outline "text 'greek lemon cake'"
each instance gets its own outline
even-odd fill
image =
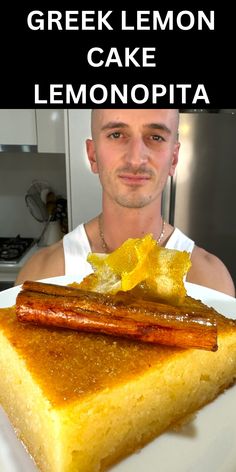
[[[0,400],[14,427],[41,471],[48,472],[93,472],[107,469],[109,465],[140,447],[182,418],[209,402],[233,382],[236,377],[236,332],[234,322],[224,322],[219,316],[218,349],[215,353],[202,350],[174,348],[138,342],[102,335],[80,333],[76,331],[35,327],[29,324],[22,324],[17,321],[14,308],[0,310]]]

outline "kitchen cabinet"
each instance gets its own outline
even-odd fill
[[[37,109],[36,112],[37,139],[38,143],[38,153],[65,153],[65,142],[64,119],[64,110],[54,109]]]
[[[65,141],[64,118],[64,110],[50,109],[0,109],[0,150],[5,152],[10,151],[34,152],[43,153],[57,153],[55,154],[65,153]]]
[[[37,145],[36,122],[36,115],[34,109],[0,109],[0,145],[6,146],[9,145],[29,145],[27,146]]]

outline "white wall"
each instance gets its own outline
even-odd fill
[[[65,161],[64,155],[59,155],[53,154],[49,155],[45,154],[17,153],[13,154],[7,153],[0,153],[0,237],[6,237],[19,235],[38,238],[43,227],[43,223],[38,223],[31,215],[25,203],[25,194],[34,179],[48,181],[55,193],[66,198],[66,184]]]
[[[90,118],[91,110],[87,109],[75,109],[67,111],[66,120],[66,127],[67,131],[66,140],[66,153],[68,200],[68,216],[69,230],[75,228],[78,224],[89,220],[101,212],[101,187],[98,175],[91,172],[90,165],[87,156],[85,143],[86,139],[91,137],[90,122]]]

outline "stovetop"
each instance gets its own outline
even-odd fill
[[[15,237],[0,237],[0,264],[17,264],[20,260],[27,252],[31,248],[35,242],[34,238],[22,237],[19,234]]]

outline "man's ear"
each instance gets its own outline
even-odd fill
[[[180,143],[179,142],[174,145],[174,149],[173,151],[171,165],[169,171],[169,175],[172,176],[174,175],[175,171],[178,161],[179,151],[180,147]]]
[[[87,139],[86,141],[86,145],[87,155],[90,163],[91,169],[93,173],[98,173],[98,168],[97,164],[95,148],[93,139]]]

